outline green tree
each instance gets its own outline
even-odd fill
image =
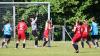
[[[100,15],[99,17],[100,13],[100,1],[98,0],[32,0],[32,2],[50,2],[51,6],[51,17],[53,21],[52,20],[53,24],[62,25],[66,24],[69,25],[73,25],[73,23],[77,20],[84,20],[86,18],[91,18],[91,16],[95,16],[97,19],[99,23],[100,19],[99,21]],[[40,16],[38,16],[40,21],[42,21],[43,18],[46,19],[47,19],[47,9],[46,11],[47,7],[45,6],[31,6],[27,8],[20,8],[20,7],[17,9],[19,14],[20,19],[22,17],[20,16],[25,16],[25,19],[27,19],[29,15],[35,14],[36,11],[38,11],[39,15]],[[41,32],[43,30],[44,24],[46,23],[42,23],[40,24],[43,25],[38,27],[43,28],[39,31]],[[45,22],[45,20],[43,21],[44,22]]]
[[[4,22],[5,21],[9,20],[12,21],[12,15],[10,11],[8,10],[7,10],[5,15],[3,15]]]

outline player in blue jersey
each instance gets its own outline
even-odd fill
[[[92,41],[95,47],[95,48],[99,47],[98,40],[99,40],[98,33],[98,24],[96,22],[94,17],[92,17],[91,21],[92,19],[91,29]]]
[[[9,20],[7,21],[6,22],[3,28],[4,36],[2,44],[2,47],[5,47],[3,46],[7,47],[8,43],[9,43],[11,38],[11,34],[12,30],[11,25],[9,22]]]

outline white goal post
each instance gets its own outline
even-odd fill
[[[36,5],[40,4],[38,5],[48,5],[48,19],[50,19],[50,2],[0,2],[0,4],[5,5],[13,5],[13,19],[14,31],[14,39],[15,37],[15,21],[16,17],[15,19],[16,13],[15,14],[16,9],[15,11],[16,8],[16,5],[19,4],[27,4]]]

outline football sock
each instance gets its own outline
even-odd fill
[[[92,41],[93,45],[95,46],[96,45],[93,39]]]
[[[19,44],[17,43],[16,43],[16,47],[17,49]]]
[[[45,46],[48,41],[45,41],[43,45],[43,48]]]
[[[35,45],[38,46],[38,38],[36,38],[35,41]]]
[[[74,49],[77,50],[78,50],[78,45],[74,44],[73,45]]]
[[[23,43],[23,48],[25,48],[25,43]]]
[[[81,45],[83,49],[84,47],[84,42],[82,40]]]
[[[86,41],[87,45],[88,43],[89,48],[91,48],[91,43],[90,45],[89,41]]]
[[[2,42],[2,48],[4,46],[5,42]]]
[[[97,41],[96,44],[98,48],[99,46],[98,42]]]

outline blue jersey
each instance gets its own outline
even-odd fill
[[[93,22],[92,23],[91,27],[92,29],[91,35],[98,35],[98,27],[97,23]]]
[[[11,35],[12,28],[11,27],[10,23],[6,24],[5,24],[3,29],[4,33],[4,35]]]

